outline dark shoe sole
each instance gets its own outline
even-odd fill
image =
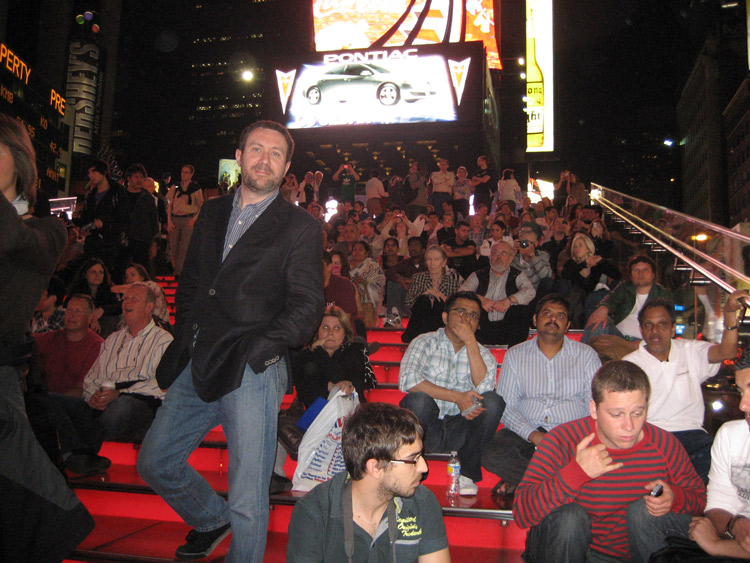
[[[213,541],[211,545],[205,550],[199,553],[190,553],[180,552],[180,550],[183,546],[177,549],[175,553],[175,558],[179,560],[193,560],[205,558],[211,554],[216,548],[231,532],[231,527],[227,526],[227,529]]]

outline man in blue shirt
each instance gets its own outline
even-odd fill
[[[538,337],[512,347],[505,355],[497,388],[506,405],[502,420],[505,427],[497,432],[482,452],[482,466],[502,478],[493,491],[510,495],[520,482],[536,448],[544,438],[548,430],[562,423],[584,417],[588,414],[591,397],[591,379],[601,363],[592,347],[564,337],[570,325],[570,303],[559,294],[548,294],[538,302],[534,318]]]

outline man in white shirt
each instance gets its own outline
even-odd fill
[[[750,373],[750,350],[745,350],[742,357],[735,362],[735,384],[741,395],[740,408],[745,418],[725,423],[718,431],[711,452],[711,463],[705,517],[693,518],[690,527],[690,538],[698,543],[702,549],[712,556],[733,557],[743,559],[750,559],[750,499],[748,492],[750,481],[750,467],[747,462],[750,457]]]
[[[738,337],[737,333],[738,323],[736,312],[741,308],[740,299],[749,297],[746,291],[737,291],[728,296],[724,309],[724,331],[719,344],[685,339],[675,340],[676,318],[673,304],[666,299],[658,298],[647,301],[638,314],[643,339],[635,352],[626,355],[623,359],[641,367],[649,377],[651,388],[648,413],[648,422],[674,434],[686,450],[699,476],[707,483],[710,464],[711,437],[703,430],[704,406],[701,384],[718,372],[721,362],[736,356]]]
[[[381,172],[377,169],[373,169],[370,178],[366,183],[365,189],[366,193],[368,214],[371,216],[378,216],[382,214],[384,209],[382,198],[388,198],[389,194],[385,190],[383,183],[379,178]]]

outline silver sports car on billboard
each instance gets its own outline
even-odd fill
[[[385,106],[391,106],[396,104],[401,100],[411,103],[436,94],[435,90],[428,81],[410,78],[402,76],[383,67],[370,63],[354,63],[339,65],[329,70],[320,76],[317,81],[305,90],[305,97],[310,104],[317,105],[324,100],[328,101],[345,102],[371,96]]]

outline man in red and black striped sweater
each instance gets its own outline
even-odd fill
[[[629,361],[608,362],[596,372],[592,382],[592,398],[589,417],[563,424],[551,430],[536,451],[515,495],[514,518],[521,527],[531,527],[527,537],[525,559],[534,563],[561,562],[609,562],[622,560],[647,561],[650,555],[664,545],[666,536],[687,536],[691,515],[702,515],[706,502],[705,487],[695,471],[683,447],[671,434],[646,422],[650,385],[644,370]]]

